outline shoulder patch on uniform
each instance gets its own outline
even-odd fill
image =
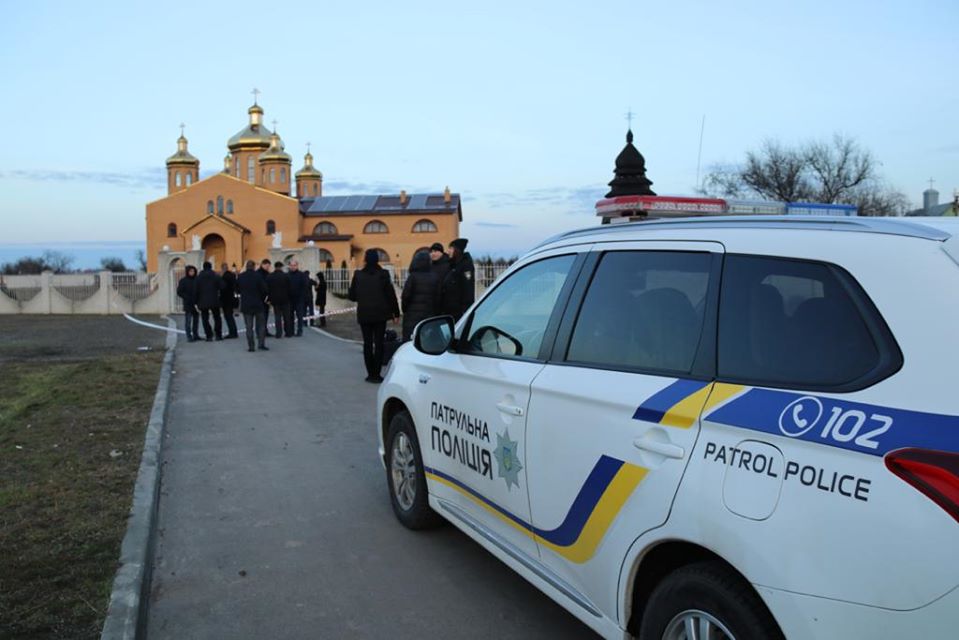
[[[464,277],[468,280],[472,278],[472,272],[471,272],[468,271],[464,273]]]

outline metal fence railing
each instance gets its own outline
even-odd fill
[[[140,272],[132,272],[130,273],[113,273],[111,276],[112,282],[112,286],[120,295],[129,300],[134,301],[141,300],[147,297],[157,289],[158,285],[158,280],[149,274]]]
[[[73,302],[79,302],[87,299],[95,295],[100,288],[101,284],[99,274],[71,274],[56,276],[52,286],[59,294]]]

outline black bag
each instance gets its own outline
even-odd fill
[[[403,343],[395,331],[391,329],[386,329],[384,336],[383,359],[383,366],[387,365],[397,350]]]

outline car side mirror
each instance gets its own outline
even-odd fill
[[[416,325],[413,332],[413,341],[415,349],[427,355],[439,355],[446,352],[452,344],[455,329],[453,316],[440,316],[423,320]]]
[[[476,330],[470,339],[470,344],[477,350],[484,353],[490,353],[501,354],[511,356],[521,356],[523,352],[523,346],[518,340],[509,334],[493,326],[484,326]]]

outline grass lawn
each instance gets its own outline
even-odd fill
[[[42,317],[27,328],[29,340],[17,332],[20,328],[0,321],[0,360],[0,568],[0,638],[98,638],[106,611],[142,450],[144,433],[156,388],[163,351],[137,352],[134,343],[157,340],[154,336],[138,337],[99,354],[73,352],[65,359],[50,358],[60,341],[76,340],[76,325],[57,320],[63,326],[45,333]],[[103,319],[99,331],[109,333],[117,318]],[[117,324],[114,339],[126,329]]]

